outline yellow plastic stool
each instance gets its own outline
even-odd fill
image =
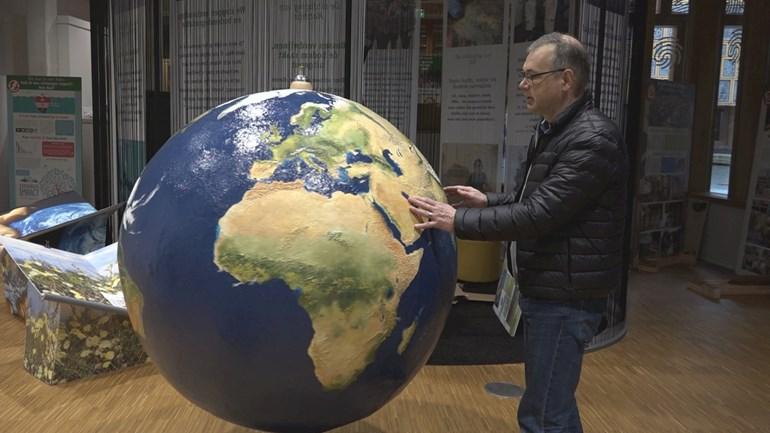
[[[465,240],[457,239],[458,266],[458,274],[457,279],[462,282],[475,283],[485,283],[497,281],[500,275],[503,255],[501,242],[495,241],[481,241]]]

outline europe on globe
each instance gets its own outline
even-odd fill
[[[120,232],[119,261],[121,280],[131,321],[150,357],[164,377],[185,397],[213,414],[243,426],[275,432],[321,432],[366,417],[397,395],[428,359],[441,332],[453,298],[456,275],[456,252],[453,236],[438,230],[417,231],[406,197],[413,194],[446,200],[435,172],[413,144],[390,123],[362,105],[334,95],[305,90],[280,90],[244,96],[209,110],[170,138],[145,168],[128,201]]]

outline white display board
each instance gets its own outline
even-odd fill
[[[746,206],[745,217],[736,272],[740,274],[749,274],[770,275],[770,112],[768,108],[770,104],[770,91],[768,89],[763,98],[756,141],[756,147],[748,200]]]
[[[505,132],[505,115],[507,72],[507,54],[509,43],[509,19],[510,1],[476,1],[450,2],[445,9],[444,20],[444,47],[442,72],[441,121],[441,152],[440,175],[444,185],[462,184],[470,185],[486,192],[499,191],[502,148]]]
[[[10,208],[22,206],[68,191],[82,192],[81,159],[82,146],[81,105],[81,79],[76,77],[18,76],[8,75],[5,81],[8,122],[8,132]]]

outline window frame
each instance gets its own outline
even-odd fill
[[[741,67],[741,61],[745,58],[743,54],[746,32],[745,9],[743,15],[728,15],[726,9],[728,0],[721,0],[721,17],[718,27],[718,39],[714,45],[717,51],[718,60],[715,69],[714,92],[715,96],[712,101],[712,110],[716,113],[718,104],[722,102],[721,95],[723,81],[727,83],[727,103],[734,97],[735,103],[735,115],[732,127],[731,148],[728,181],[728,191],[726,195],[715,193],[711,191],[714,161],[714,148],[717,137],[714,132],[720,119],[712,114],[710,127],[711,137],[708,143],[709,147],[707,167],[707,183],[701,193],[714,200],[722,200],[728,204],[735,200],[734,185],[733,179],[736,172],[736,149],[740,145],[738,128],[742,112],[746,111],[742,105],[743,76],[745,69]],[[726,59],[721,55],[729,47],[725,42],[724,35],[725,29],[729,26],[740,27],[742,32],[741,41],[741,51],[737,69],[737,75],[730,79],[725,79],[723,73],[723,63]]]
[[[693,126],[689,190],[690,196],[701,198],[730,207],[744,208],[749,191],[750,175],[753,163],[759,112],[759,104],[767,70],[767,45],[770,41],[770,32],[765,30],[765,18],[770,12],[770,3],[763,0],[745,0],[744,15],[726,15],[726,0],[715,2],[691,2],[691,13],[698,24],[694,29],[694,40],[712,42],[697,44],[689,54],[696,57],[689,72],[696,89],[695,116]],[[728,25],[742,25],[741,60],[738,70],[736,96],[736,109],[733,130],[728,192],[727,196],[711,193],[711,182],[715,124],[718,120],[715,115],[718,96],[718,84],[722,73],[721,50],[724,28]]]
[[[673,69],[672,81],[685,81],[687,73],[686,55],[689,37],[687,24],[691,18],[692,10],[692,3],[688,13],[684,14],[676,14],[672,13],[672,0],[657,0],[651,4],[652,19],[650,21],[649,29],[650,35],[648,49],[648,53],[652,53],[654,38],[654,31],[656,27],[674,27],[677,41],[681,46],[679,63],[674,63],[669,67]],[[651,79],[651,70],[646,75],[645,80]],[[661,12],[657,14],[656,7],[659,3]],[[650,58],[650,67],[653,63],[654,59]]]

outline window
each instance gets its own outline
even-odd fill
[[[724,26],[720,43],[721,49],[719,72],[719,78],[716,91],[717,95],[714,116],[714,126],[711,163],[710,193],[725,198],[729,195],[729,182],[732,163],[735,122],[736,118],[736,105],[739,86],[740,56],[743,32],[743,26],[731,24],[741,17],[734,16],[725,20],[731,22]],[[737,15],[737,11],[743,12],[743,1],[726,0],[725,15]]]
[[[730,81],[721,80],[719,84],[719,90],[718,95],[719,105],[729,105],[730,97]]]
[[[721,77],[726,78],[731,78],[736,77],[736,66],[735,62],[731,61],[728,59],[722,59],[722,64]]]
[[[652,38],[651,65],[650,78],[657,80],[678,81],[683,80],[684,66],[682,62],[684,49],[684,43],[687,33],[686,29],[690,11],[690,0],[656,0],[654,23]]]
[[[681,46],[678,41],[677,36],[677,27],[673,26],[654,26],[652,53],[651,70],[651,78],[661,80],[674,80],[674,67],[679,62],[681,51]]]
[[[671,10],[673,14],[678,14],[685,15],[689,13],[690,4],[689,0],[672,0]]]
[[[688,15],[690,11],[690,0],[656,0],[655,5],[655,11],[656,15],[668,15],[670,11],[670,15]]]
[[[725,14],[730,15],[737,15],[742,16],[744,12],[745,4],[745,0],[726,0],[725,5]]]

